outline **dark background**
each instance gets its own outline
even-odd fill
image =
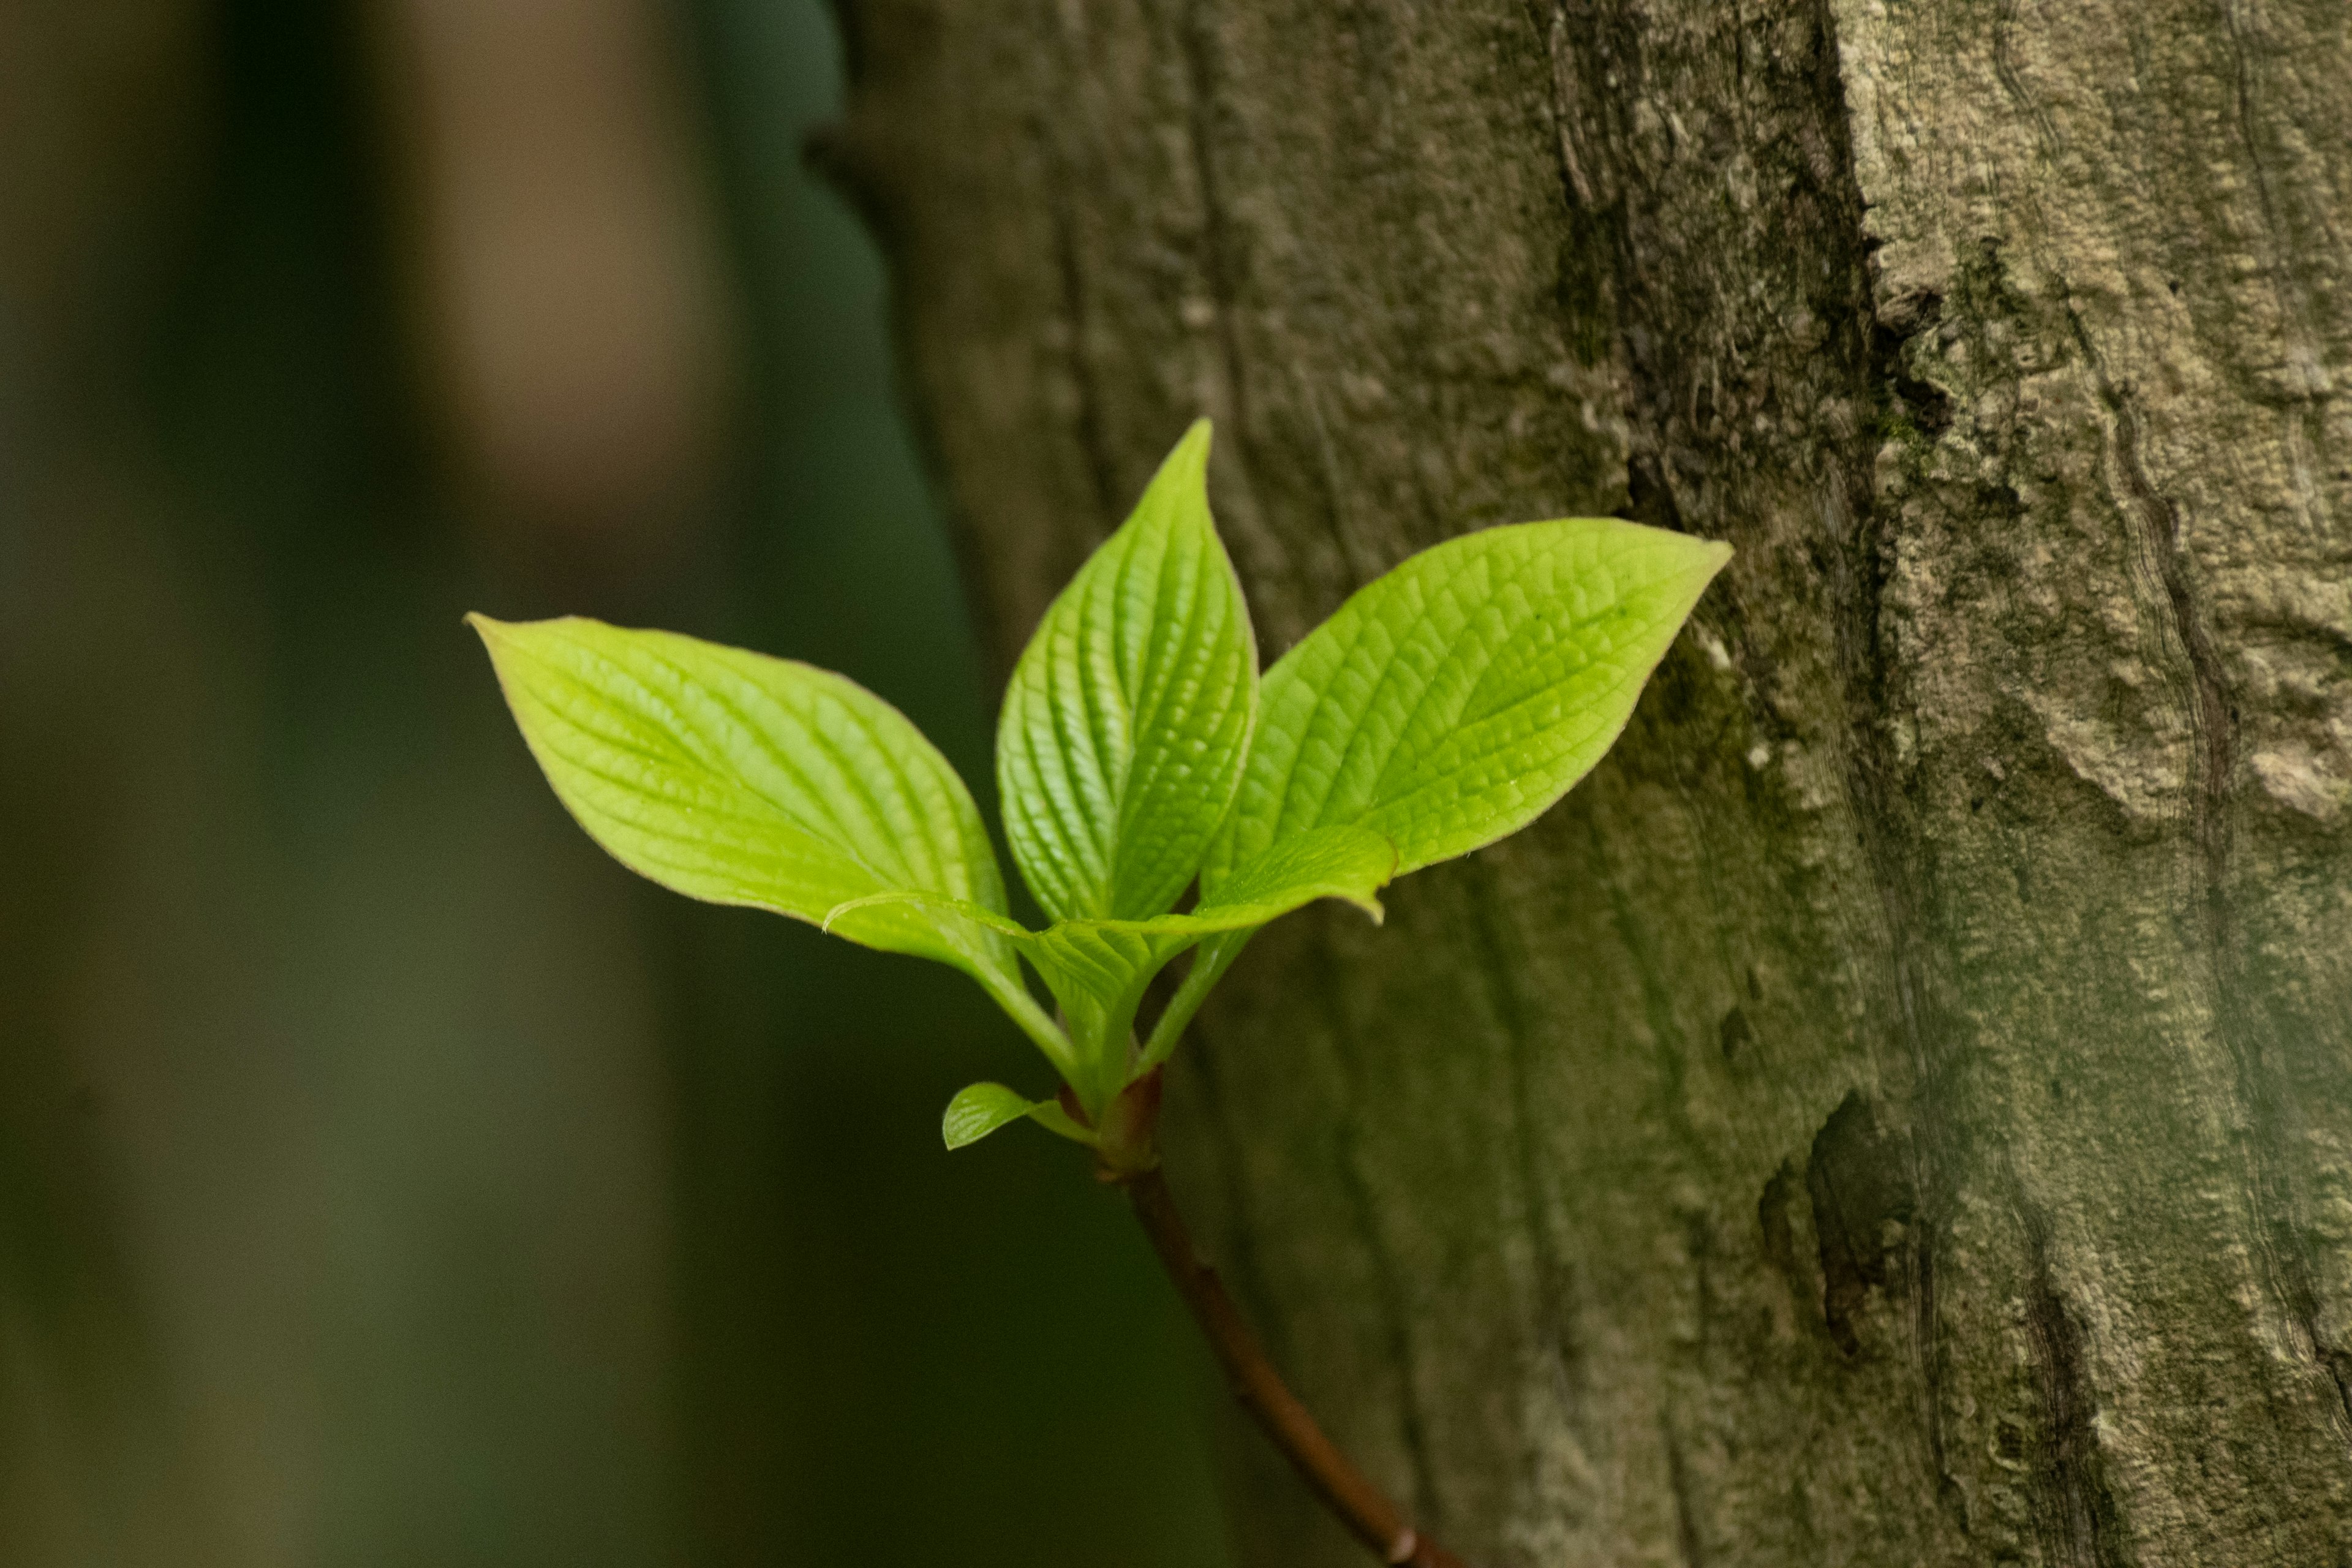
[[[1043,1091],[1047,1068],[964,979],[761,915],[697,907],[632,880],[569,824],[531,767],[461,615],[582,612],[722,638],[841,668],[898,703],[945,748],[993,815],[988,752],[996,676],[977,665],[944,531],[893,393],[880,269],[862,232],[803,169],[801,139],[838,98],[837,41],[814,0],[394,0],[325,5],[289,0],[0,0],[0,1563],[24,1568],[332,1564],[1219,1564],[1224,1550],[1198,1430],[1213,1392],[1140,1239],[1071,1149],[1022,1129],[951,1158],[936,1136],[947,1096],[982,1075]]]

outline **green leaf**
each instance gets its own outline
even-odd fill
[[[1377,832],[1397,847],[1399,875],[1489,844],[1527,826],[1597,763],[1629,720],[1641,690],[1705,587],[1731,554],[1727,545],[1613,520],[1576,519],[1487,529],[1423,552],[1361,590],[1266,673],[1256,734],[1240,795],[1200,873],[1204,904],[1249,877],[1258,858],[1306,832],[1345,823]],[[1249,940],[1244,929],[1206,942],[1146,1050],[1163,1055],[1202,997]]]
[[[583,617],[510,625],[474,616],[518,724],[559,798],[593,839],[627,867],[672,889],[708,901],[759,908],[816,922],[864,945],[939,960],[971,973],[1060,1065],[1069,1046],[1025,989],[1010,939],[984,917],[1003,920],[1004,886],[974,802],[950,764],[898,710],[845,678],[808,666],[665,632],[625,630]],[[936,901],[876,899],[908,892]]]
[[[1628,721],[1642,689],[1709,580],[1730,556],[1727,545],[1614,520],[1578,519],[1486,529],[1420,553],[1361,590],[1267,672],[1260,725],[1238,801],[1202,870],[1203,897],[1283,838],[1318,826],[1353,823],[1380,833],[1397,847],[1400,874],[1468,852],[1523,828],[1595,765]]]
[[[1032,1101],[1002,1084],[982,1081],[966,1087],[951,1100],[942,1117],[942,1136],[946,1148],[951,1151],[971,1145],[1013,1121],[1027,1117],[1060,1135],[1080,1142],[1092,1143],[1091,1135],[1054,1100]]]
[[[1149,1047],[1132,1058],[1128,1048],[1136,1013],[1149,984],[1167,963],[1201,941],[1246,933],[1317,899],[1332,898],[1353,903],[1378,922],[1383,914],[1375,894],[1394,874],[1398,852],[1386,839],[1362,827],[1337,825],[1289,837],[1222,887],[1216,901],[1186,912],[1138,921],[1083,920],[1056,921],[1044,931],[1032,932],[994,910],[913,890],[885,891],[845,903],[824,916],[828,924],[856,910],[887,904],[922,905],[1004,935],[1042,975],[1062,1010],[1069,1052],[1052,1058],[1089,1111],[1097,1114],[1128,1081],[1164,1059],[1212,979],[1198,963],[1170,1013],[1182,1016],[1156,1028]],[[1199,995],[1189,992],[1195,976],[1201,983]]]
[[[1035,1103],[1002,1084],[978,1081],[956,1093],[943,1113],[941,1128],[944,1144],[950,1152],[973,1143],[1008,1124],[1027,1116]]]
[[[1125,1082],[1123,1045],[1143,987],[1160,965],[1199,936],[1181,938],[1151,930],[1158,922],[1079,921],[1056,922],[1045,932],[1033,932],[992,910],[914,890],[894,890],[847,901],[826,913],[826,925],[859,911],[895,904],[929,909],[944,919],[961,919],[1003,936],[1037,970],[1062,1007],[1064,1050],[1047,1052],[1089,1112],[1098,1112]]]
[[[1392,846],[1374,833],[1349,826],[1297,835],[1225,886],[1220,901],[1187,912],[1139,921],[1084,920],[1057,921],[1042,932],[1032,932],[992,910],[914,890],[871,894],[828,911],[827,923],[860,910],[892,904],[921,905],[1004,935],[1043,976],[1063,1011],[1069,1053],[1053,1058],[1087,1110],[1097,1114],[1134,1076],[1164,1058],[1165,1052],[1131,1062],[1127,1047],[1143,992],[1164,964],[1205,937],[1256,927],[1319,898],[1336,898],[1353,903],[1378,921],[1382,912],[1374,894],[1391,877],[1398,858]]]
[[[1000,720],[998,765],[1008,841],[1026,883],[1053,919],[1147,918],[1168,910],[1192,879],[1240,782],[1255,712],[1257,682],[1254,637],[1237,579],[1212,523],[1204,484],[1211,428],[1199,421],[1167,458],[1126,523],[1093,554],[1049,608],[1013,672]]]

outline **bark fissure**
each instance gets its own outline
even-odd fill
[[[2183,522],[2177,505],[2152,484],[2142,460],[2138,419],[2127,391],[2113,383],[2064,279],[2054,281],[2068,324],[2097,394],[2112,422],[2111,455],[2121,485],[2117,510],[2133,537],[2135,552],[2147,561],[2161,590],[2164,639],[2176,646],[2188,692],[2183,712],[2190,733],[2190,777],[2187,780],[2192,838],[2201,858],[2205,900],[2219,933],[2227,926],[2226,899],[2236,765],[2236,721],[2226,676],[2199,607],[2182,546]]]
[[[1935,875],[1919,849],[1907,769],[1892,737],[1909,703],[1887,626],[1886,593],[1895,570],[1895,518],[1874,493],[1874,462],[1864,428],[1824,482],[1819,508],[1832,550],[1836,656],[1851,726],[1843,780],[1885,939],[1874,1024],[1891,1034],[1912,1088],[1901,1142],[1906,1171],[1912,1296],[1910,1351],[1918,1384],[1911,1414],[1926,1447],[1937,1506],[1964,1538],[1972,1532],[1967,1493],[1952,1466],[1945,1426],[1948,1365],[1938,1303],[1938,1258],[1949,1245],[1965,1140],[1952,1111],[1960,1096],[1948,979],[1938,975],[1933,955]],[[1846,351],[1864,369],[1861,400],[1881,415],[1899,409],[1932,438],[1949,422],[1939,390],[1907,374],[1906,355],[1912,339],[1937,328],[1941,298],[1925,291],[1894,300],[1895,311],[1882,310],[1876,291],[1865,286],[1845,336]],[[1848,265],[1867,277],[1874,262],[1836,47],[1834,11],[1825,3],[1817,11],[1823,37],[1822,94],[1830,106]]]
[[[2105,1483],[2096,1435],[2097,1400],[2085,1366],[2082,1336],[2051,1274],[2049,1223],[2045,1217],[2029,1208],[2021,1216],[2032,1259],[2030,1287],[2024,1302],[2026,1327],[2037,1355],[2038,1383],[2046,1422],[2035,1466],[2042,1500],[2037,1521],[2048,1557],[2080,1568],[2133,1568],[2137,1557],[2123,1548],[2114,1500]]]
[[[2027,89],[2020,68],[2015,35],[2021,0],[2000,0],[1993,14],[1991,58],[1995,74],[2002,89],[2018,108],[2032,119],[2038,137],[2046,153],[2054,157],[2064,152],[2063,138],[2046,104]]]
[[[1932,871],[1918,863],[1901,806],[1900,763],[1886,732],[1894,681],[1883,658],[1882,597],[1886,581],[1885,521],[1865,510],[1849,556],[1835,574],[1843,603],[1838,644],[1845,671],[1849,710],[1857,716],[1844,779],[1886,944],[1880,1005],[1884,1027],[1892,1033],[1914,1089],[1906,1140],[1916,1213],[1911,1236],[1914,1262],[1913,1349],[1919,1384],[1916,1413],[1936,1477],[1937,1504],[1966,1533],[1969,1515],[1964,1495],[1949,1464],[1942,1415],[1948,1397],[1936,1286],[1938,1253],[1948,1245],[1964,1137],[1951,1116],[1958,1066],[1951,1043],[1953,1029],[1935,980],[1930,954]]]
[[[1574,141],[1578,104],[1572,59],[1570,51],[1570,10],[1568,0],[1554,0],[1547,14],[1539,9],[1536,0],[1528,0],[1525,10],[1532,31],[1540,43],[1549,69],[1551,89],[1549,107],[1554,131],[1554,147],[1564,196],[1571,216],[1592,210],[1598,204],[1597,191],[1585,172]]]
[[[1938,1250],[1948,1243],[1933,1230],[1931,1219],[1923,1214],[1914,1223],[1910,1253],[1913,1273],[1912,1346],[1920,1383],[1915,1401],[1915,1416],[1924,1433],[1935,1483],[1937,1501],[1963,1539],[1974,1534],[1968,1498],[1949,1455],[1942,1405],[1948,1372],[1945,1345],[1937,1313]]]
[[[1917,1208],[1906,1149],[1880,1128],[1874,1110],[1856,1091],[1843,1099],[1815,1137],[1806,1170],[1807,1192],[1812,1205],[1822,1274],[1823,1318],[1831,1337],[1843,1353],[1852,1358],[1862,1350],[1856,1323],[1872,1291],[1885,1289],[1894,1279],[1892,1247],[1885,1234],[1888,1227],[1907,1228]]]

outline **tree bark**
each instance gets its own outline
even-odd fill
[[[890,256],[911,393],[946,479],[996,656],[1005,660],[1194,413],[1219,419],[1213,494],[1271,659],[1357,586],[1420,547],[1507,520],[1615,512],[1731,541],[1738,550],[1609,762],[1528,835],[1395,888],[1387,928],[1318,914],[1262,936],[1171,1071],[1171,1181],[1287,1376],[1343,1447],[1467,1559],[1489,1564],[2341,1564],[2352,1554],[2352,432],[2340,386],[2352,359],[2352,36],[2339,1],[1479,0],[1441,6],[1228,0],[855,0],[848,114],[818,145]],[[1352,1561],[1272,1459],[1234,1436],[1245,1563]]]

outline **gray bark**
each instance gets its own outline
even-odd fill
[[[2352,1555],[2352,438],[2340,385],[2352,365],[2352,16],[2338,1],[1490,0],[1444,6],[1216,0],[856,0],[848,116],[820,145],[889,253],[911,388],[964,530],[974,587],[1003,658],[1195,412],[1220,420],[1213,494],[1272,658],[1360,584],[1412,552],[1485,523],[1616,512],[1732,541],[1738,550],[1609,762],[1527,836],[1394,889],[1387,928],[1318,915],[1263,936],[1181,1054],[1171,1089],[1173,1181],[1309,1405],[1448,1542],[1485,1563],[2341,1564]],[[1246,1435],[1232,1436],[1247,1563],[1344,1563],[1350,1552]]]

